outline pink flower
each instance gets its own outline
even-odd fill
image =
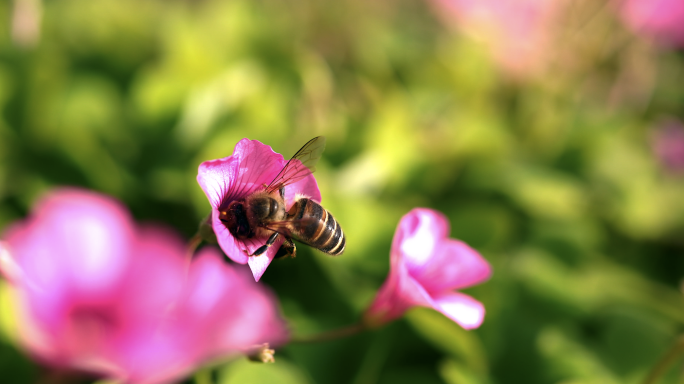
[[[663,122],[658,126],[653,136],[653,151],[662,165],[668,170],[675,172],[684,172],[684,125],[680,121],[671,119]]]
[[[65,189],[53,192],[37,204],[30,218],[11,227],[0,250],[0,268],[10,281],[15,299],[21,341],[30,353],[47,364],[115,379],[128,383],[169,383],[186,375],[204,363],[248,351],[257,344],[268,342],[277,345],[286,341],[286,329],[278,314],[274,297],[245,273],[224,263],[216,250],[207,248],[188,266],[184,246],[177,235],[156,227],[142,227],[135,224],[126,209],[113,199],[87,191]]]
[[[673,46],[684,47],[684,1],[680,0],[627,0],[624,4],[622,10],[622,16],[628,26],[636,33],[643,34],[653,38],[664,44]]]
[[[439,15],[449,26],[453,26],[479,40],[488,46],[499,65],[510,74],[516,76],[527,76],[533,74],[543,67],[548,59],[555,27],[558,23],[558,15],[562,7],[562,1],[534,0],[432,0]]]
[[[414,306],[430,307],[442,313],[466,329],[478,328],[483,321],[485,310],[481,303],[467,295],[453,291],[483,282],[491,276],[491,267],[477,252],[461,241],[448,238],[449,225],[445,217],[438,212],[423,208],[415,208],[401,219],[393,240],[391,252],[391,263],[389,276],[364,316],[367,324],[380,325],[402,316],[408,309]]]
[[[230,203],[243,198],[271,183],[287,162],[282,155],[274,152],[271,147],[254,140],[243,139],[236,144],[232,156],[204,162],[199,166],[197,180],[209,200],[212,207],[211,222],[219,244],[226,255],[236,262],[242,264],[248,263],[253,273],[255,280],[259,280],[274,257],[283,241],[282,236],[263,254],[259,256],[247,256],[266,243],[268,237],[256,237],[245,240],[237,239],[219,218],[220,212],[226,210]],[[310,174],[304,178],[285,187],[286,210],[290,209],[294,202],[295,195],[304,195],[318,202],[322,199],[315,178]]]

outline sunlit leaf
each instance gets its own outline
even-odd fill
[[[473,371],[481,375],[486,374],[488,367],[488,363],[486,355],[480,340],[473,331],[466,331],[454,322],[438,312],[430,309],[422,308],[416,308],[409,312],[406,317],[415,330],[429,342],[444,352],[457,359],[467,366]]]
[[[249,361],[245,359],[238,360],[230,364],[221,370],[220,379],[217,384],[236,384],[240,383],[261,384],[281,383],[286,384],[304,384],[313,383],[307,375],[294,365],[288,362],[284,358],[276,357],[276,363],[258,363]]]

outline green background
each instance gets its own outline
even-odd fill
[[[631,35],[603,2],[575,2],[548,48],[557,60],[530,76],[513,77],[496,64],[487,46],[444,24],[426,1],[215,0],[211,1],[65,0],[43,2],[39,41],[20,44],[10,34],[11,1],[0,4],[0,229],[25,216],[36,198],[53,186],[76,185],[113,195],[129,206],[137,220],[167,223],[189,239],[211,208],[195,179],[200,162],[230,155],[238,139],[258,139],[288,157],[313,136],[326,135],[328,147],[315,172],[326,208],[339,220],[347,236],[346,254],[336,259],[300,246],[295,260],[275,260],[261,280],[276,291],[284,313],[296,334],[311,334],[356,322],[388,274],[390,241],[400,217],[416,206],[444,211],[451,223],[451,235],[475,247],[494,266],[491,281],[465,291],[484,303],[488,313],[482,328],[466,332],[435,311],[419,309],[380,330],[321,344],[289,345],[276,352],[276,364],[266,365],[237,360],[209,374],[219,383],[446,383],[450,384],[541,383],[638,383],[674,341],[684,326],[684,305],[680,285],[684,270],[684,174],[662,168],[651,146],[659,120],[684,116],[683,55]],[[32,383],[46,374],[15,346],[8,307],[0,303],[5,330],[0,345],[0,376],[3,382]],[[662,382],[680,383],[681,361]]]

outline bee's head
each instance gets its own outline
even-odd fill
[[[233,235],[239,238],[249,238],[252,230],[247,219],[246,211],[243,200],[238,201],[234,201],[229,204],[227,208],[219,211],[219,219]]]

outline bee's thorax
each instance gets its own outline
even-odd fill
[[[265,228],[269,222],[285,220],[286,215],[284,202],[280,196],[270,195],[264,192],[256,192],[243,199],[234,201],[229,204],[227,209],[219,212],[219,217],[229,231],[238,239],[247,239],[255,237],[259,237],[271,234]]]

